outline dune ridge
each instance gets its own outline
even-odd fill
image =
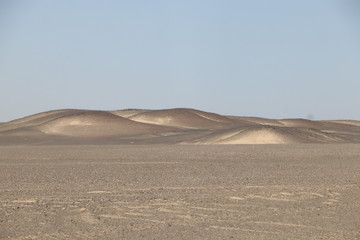
[[[328,120],[323,122],[327,123],[344,124],[348,125],[359,126],[360,126],[360,121],[354,120]]]
[[[242,128],[238,128],[227,130],[218,131],[210,134],[200,139],[188,143],[199,144],[282,144],[305,143],[315,143],[338,142],[344,142],[344,139],[341,138],[329,133],[325,133],[319,130],[307,128],[300,127],[296,128],[290,127],[281,127],[275,126],[264,125],[260,126],[253,126]]]
[[[153,126],[146,124],[137,123],[109,112],[99,111],[85,111],[83,112],[77,113],[58,118],[37,126],[37,129],[47,134],[70,136],[86,137],[97,136],[110,136],[114,135],[121,136],[126,136],[140,134],[145,134],[158,132],[164,130],[156,126]]]
[[[44,112],[6,122],[0,123],[0,144],[22,143],[27,144],[55,144],[61,140],[62,143],[71,142],[75,139],[80,143],[94,142],[107,144],[212,144],[288,144],[311,143],[360,143],[360,121],[352,120],[338,120],[316,121],[304,119],[271,119],[252,117],[226,116],[194,109],[180,108],[159,110],[131,109],[105,111],[70,109],[63,109]]]
[[[118,116],[120,116],[125,118],[129,118],[135,115],[143,113],[150,111],[152,110],[138,109],[125,109],[123,110],[115,110],[110,112]]]
[[[5,126],[1,126],[0,130],[0,134],[14,136],[26,136],[27,134],[32,136],[39,135],[57,136],[80,137],[86,138],[91,137],[122,136],[131,136],[141,134],[148,134],[162,132],[170,129],[163,128],[153,125],[134,122],[128,119],[111,113],[106,111],[80,110],[71,109],[69,110],[57,110],[38,114],[8,122]]]
[[[177,109],[172,109],[160,110],[148,111],[131,116],[130,119],[138,122],[147,123],[165,126],[169,126],[182,128],[195,129],[201,129],[218,128],[227,127],[232,125],[236,125],[240,124],[240,122],[221,115],[216,114],[192,109],[179,108]]]

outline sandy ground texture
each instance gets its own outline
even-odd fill
[[[360,144],[280,144],[276,145],[72,145],[56,145],[38,146],[22,145],[0,146],[0,239],[360,239]]]

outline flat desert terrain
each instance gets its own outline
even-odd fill
[[[0,239],[223,239],[360,239],[360,122],[355,120],[313,121],[302,119],[270,119],[251,117],[226,116],[190,109],[147,110],[130,109],[114,111],[58,110],[41,113],[0,124]]]
[[[296,145],[216,145],[210,146],[194,145],[98,145],[2,146],[0,160],[0,239],[360,239],[360,144],[300,144]]]

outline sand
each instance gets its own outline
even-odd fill
[[[333,239],[360,239],[360,123],[355,120],[338,120],[314,121],[303,119],[269,119],[253,117],[227,116],[190,109],[93,111],[89,110],[65,109],[41,113],[0,124],[0,239]]]
[[[360,144],[279,144],[275,145],[206,145],[92,145],[0,146],[0,200],[1,204],[0,219],[0,239],[360,239]]]
[[[240,124],[239,121],[235,121],[227,117],[212,113],[210,113],[192,109],[173,109],[161,110],[149,111],[131,116],[130,119],[139,122],[148,123],[157,125],[177,127],[181,128],[198,129],[221,128],[235,126]]]
[[[202,144],[206,145],[213,144],[285,144],[308,143],[360,143],[360,126],[359,121],[351,120],[314,121],[305,119],[269,119],[253,117],[225,116],[193,109],[178,108],[176,109],[154,110],[130,109],[111,111],[78,110],[74,109],[57,110],[41,113],[0,124],[0,145],[25,144],[144,144]]]

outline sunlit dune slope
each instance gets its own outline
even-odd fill
[[[155,110],[130,109],[111,111],[102,111],[67,109],[44,112],[0,124],[0,144],[45,144],[70,143],[123,144],[147,144],[151,143],[162,144],[281,144],[304,143],[331,143],[335,142],[346,143],[360,143],[360,121],[350,120],[322,121],[314,121],[303,119],[270,119],[254,117],[225,116],[193,109],[179,108],[175,109]]]
[[[277,121],[281,123],[285,126],[294,127],[301,127],[319,129],[324,128],[324,124],[320,122],[316,121],[309,120],[305,119],[283,119]]]
[[[65,109],[61,110],[56,110],[44,112],[28,116],[11,121],[5,123],[1,125],[0,126],[0,131],[4,131],[8,130],[21,128],[35,126],[55,119],[61,117],[63,117],[74,114],[84,111],[85,110],[68,109]]]
[[[138,122],[147,123],[165,126],[170,126],[182,128],[195,129],[205,129],[220,128],[229,127],[242,124],[243,122],[231,119],[217,114],[191,109],[178,108],[178,109],[157,110],[149,111],[142,113],[137,114],[129,118]]]
[[[249,125],[263,125],[280,126],[285,126],[283,123],[278,120],[274,119],[270,119],[257,117],[247,117],[233,116],[229,116],[229,118],[234,119],[240,121],[244,121],[248,122]]]
[[[126,118],[129,118],[135,115],[151,111],[152,110],[136,109],[125,109],[123,110],[118,110],[112,111],[110,112],[116,115],[119,116]]]
[[[360,121],[352,120],[327,120],[329,121],[324,121],[322,122],[329,123],[343,124],[355,126],[360,126]]]
[[[239,128],[224,130],[217,131],[202,138],[191,141],[185,143],[202,144],[278,144],[301,143],[307,143],[316,142],[320,143],[337,142],[342,142],[344,140],[332,134],[326,133],[315,129],[305,128],[284,127],[270,126],[250,126],[252,127]]]
[[[96,111],[87,111],[59,118],[38,126],[38,129],[47,134],[88,137],[89,136],[102,136],[119,135],[126,136],[140,134],[154,133],[163,131],[163,128],[146,124],[141,124],[113,114],[108,112]]]
[[[8,135],[17,136],[28,133],[33,133],[30,135],[41,134],[75,137],[90,137],[113,136],[127,136],[141,134],[147,134],[165,131],[169,129],[153,125],[140,123],[115,115],[109,112],[103,111],[75,110],[63,110],[59,111],[49,112],[17,120],[9,123],[6,130],[1,132]]]

